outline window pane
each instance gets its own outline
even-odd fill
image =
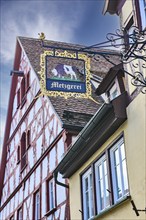
[[[119,165],[115,168],[116,172],[116,188],[118,197],[119,199],[122,195],[122,187],[121,176],[120,169],[120,165]]]
[[[115,160],[114,163],[115,161],[115,165],[116,167],[119,163],[119,153],[117,148],[114,153]]]
[[[126,164],[126,160],[124,160],[122,164],[123,168],[123,173],[124,187],[124,193],[126,194],[128,191],[128,180],[127,173]]]
[[[93,215],[94,211],[93,202],[93,191],[92,176],[91,169],[90,169],[83,175],[82,179],[83,193],[83,207],[84,219],[90,219]]]
[[[110,153],[111,159],[111,165],[113,188],[114,198],[115,202],[119,199],[123,197],[127,192],[128,194],[128,180],[127,176],[126,159],[125,150],[124,145],[123,138],[117,142],[111,149]]]
[[[99,161],[97,161],[96,165],[95,163],[96,179],[96,195],[98,211],[99,212],[103,210],[107,207],[108,207],[110,203],[109,200],[109,192],[106,190],[109,188],[108,185],[107,168],[107,163],[105,159],[105,154]]]
[[[122,144],[121,147],[121,157],[123,161],[125,158],[125,153],[124,144]]]

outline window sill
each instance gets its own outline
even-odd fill
[[[130,200],[131,198],[132,197],[128,195],[124,197],[115,204],[109,207],[97,215],[92,218],[91,219],[91,220],[95,220],[102,217],[104,215],[116,208],[125,202]]]
[[[54,213],[54,212],[58,209],[54,208],[50,210],[44,215],[47,216],[48,216]]]

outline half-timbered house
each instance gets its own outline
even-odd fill
[[[98,54],[98,60],[93,58],[93,53],[85,52],[80,45],[76,45],[58,42],[21,37],[17,38],[16,50],[13,69],[11,72],[12,81],[11,86],[6,125],[1,163],[0,174],[0,198],[1,202],[0,207],[0,219],[5,220],[7,219],[12,220],[16,219],[20,220],[57,219],[61,220],[70,219],[69,199],[68,188],[68,181],[63,179],[60,173],[55,181],[52,173],[67,150],[69,146],[74,140],[76,136],[87,123],[101,105],[104,97],[95,97],[94,90],[112,65]],[[67,97],[65,92],[61,93],[52,91],[46,95],[42,85],[44,82],[40,73],[44,70],[43,62],[41,59],[41,54],[54,54],[56,57],[56,63],[62,61],[64,57],[68,58],[74,54],[77,61],[78,50],[82,55],[87,54],[90,61],[90,68],[88,68],[90,75],[87,84],[92,82],[91,87],[88,88],[89,92],[85,98],[76,93],[72,96],[72,90]],[[59,57],[56,53],[64,54],[58,62]],[[66,66],[66,70],[72,67],[70,59],[70,65]],[[118,57],[114,56],[115,62],[118,63]],[[76,89],[81,87],[73,86],[71,88]],[[52,56],[50,66],[54,62]],[[55,70],[51,73],[56,73]]]

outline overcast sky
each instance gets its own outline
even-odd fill
[[[98,43],[103,42],[106,38],[106,34],[109,32],[115,32],[116,29],[119,28],[119,20],[118,16],[114,15],[114,16],[108,14],[102,15],[104,0],[33,0],[0,0],[1,7],[0,16],[0,58],[0,114],[0,149],[3,142],[3,138],[6,118],[9,93],[10,86],[11,80],[10,72],[13,68],[13,63],[15,51],[16,37],[21,36],[38,38],[38,33],[44,32],[47,40],[54,40],[75,43],[83,44],[89,46]]]

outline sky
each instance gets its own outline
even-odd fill
[[[110,32],[113,33],[119,28],[119,17],[115,15],[108,15],[110,14],[103,15],[102,12],[104,4],[104,0],[0,0],[0,70],[0,152],[1,152],[5,127],[7,111],[10,89],[11,79],[10,72],[13,68],[14,54],[15,56],[16,36],[21,36],[39,38],[38,33],[44,32],[47,40],[53,40],[80,44],[89,46],[98,43],[102,42],[106,40],[106,34]]]

